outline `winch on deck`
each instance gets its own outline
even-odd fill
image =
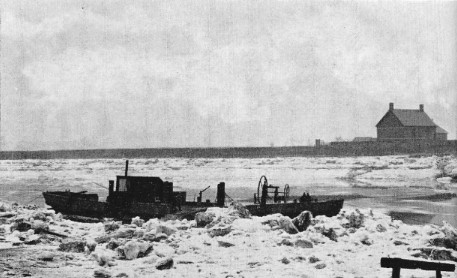
[[[287,203],[287,199],[289,198],[290,189],[288,184],[285,185],[283,191],[279,191],[280,186],[275,186],[268,184],[268,180],[264,174],[260,179],[258,185],[257,192],[254,196],[254,203],[257,204],[265,205],[267,201],[267,199],[273,199],[273,203],[278,203],[282,202]],[[273,194],[273,197],[269,197],[271,196],[268,194]]]

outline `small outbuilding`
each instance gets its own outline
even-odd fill
[[[438,126],[437,125],[436,134],[436,139],[439,140],[447,140],[447,131],[442,128]]]
[[[371,142],[376,141],[376,138],[370,137],[355,137],[353,140],[353,142]]]
[[[419,104],[419,109],[394,109],[394,104],[390,102],[388,111],[376,125],[377,131],[377,139],[380,140],[447,140],[447,132],[443,129],[434,123],[432,119],[425,113],[423,104]]]

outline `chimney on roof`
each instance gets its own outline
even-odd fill
[[[422,104],[419,105],[419,109],[422,113],[424,110],[424,105]]]
[[[389,111],[393,111],[394,109],[394,103],[389,103]]]

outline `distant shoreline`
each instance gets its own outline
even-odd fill
[[[108,158],[114,159],[127,158],[221,158],[254,158],[287,156],[291,157],[298,156],[311,156],[316,155],[314,147],[306,146],[298,147],[232,147],[210,148],[149,148],[127,149],[99,149],[77,150],[52,150],[48,151],[44,150],[38,151],[6,151],[0,152],[0,160],[37,159],[85,159]]]
[[[0,160],[43,159],[89,159],[108,158],[112,159],[131,158],[170,158],[174,157],[179,158],[262,158],[285,157],[316,157],[331,156],[335,157],[346,156],[371,156],[394,155],[426,155],[457,154],[457,140],[439,142],[421,141],[397,142],[334,142],[335,144],[316,146],[294,146],[272,147],[231,147],[197,148],[162,148],[110,149],[63,150],[18,151],[4,151],[0,152]]]

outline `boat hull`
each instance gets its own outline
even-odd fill
[[[131,202],[117,203],[99,202],[97,194],[83,194],[66,191],[56,191],[54,192],[43,192],[46,204],[52,207],[55,211],[63,214],[99,218],[109,217],[121,219],[126,219],[138,216],[144,219],[159,218],[171,214],[175,214],[189,219],[193,219],[194,214],[214,205],[209,203],[204,203],[186,202],[179,211],[168,203],[151,203]],[[263,206],[259,204],[244,206],[249,210],[252,215],[261,216],[278,213],[292,218],[297,216],[304,211],[310,211],[314,216],[319,215],[325,215],[330,217],[338,214],[343,205],[344,199],[333,200],[298,203],[283,203],[267,204]]]
[[[172,204],[162,203],[145,203],[137,202],[111,203],[98,201],[98,196],[95,198],[92,196],[70,192],[55,191],[57,192],[43,192],[43,194],[46,204],[52,207],[57,212],[68,215],[75,215],[99,218],[110,217],[122,219],[138,216],[145,219],[160,217],[174,212]]]
[[[61,192],[57,191],[55,192],[43,192],[43,194],[46,204],[50,206],[57,212],[65,214],[79,215],[83,216],[92,217],[100,217],[108,213],[108,207],[107,203],[98,201],[98,196],[95,198],[90,198],[84,194],[79,194],[65,191]]]
[[[344,199],[335,199],[337,200],[320,201],[314,202],[292,203],[283,203],[267,204],[263,206],[259,204],[251,205],[246,205],[246,208],[250,211],[252,215],[261,216],[278,213],[293,218],[297,216],[304,211],[310,211],[314,216],[319,215],[324,215],[329,217],[337,215],[340,211],[343,206]]]

